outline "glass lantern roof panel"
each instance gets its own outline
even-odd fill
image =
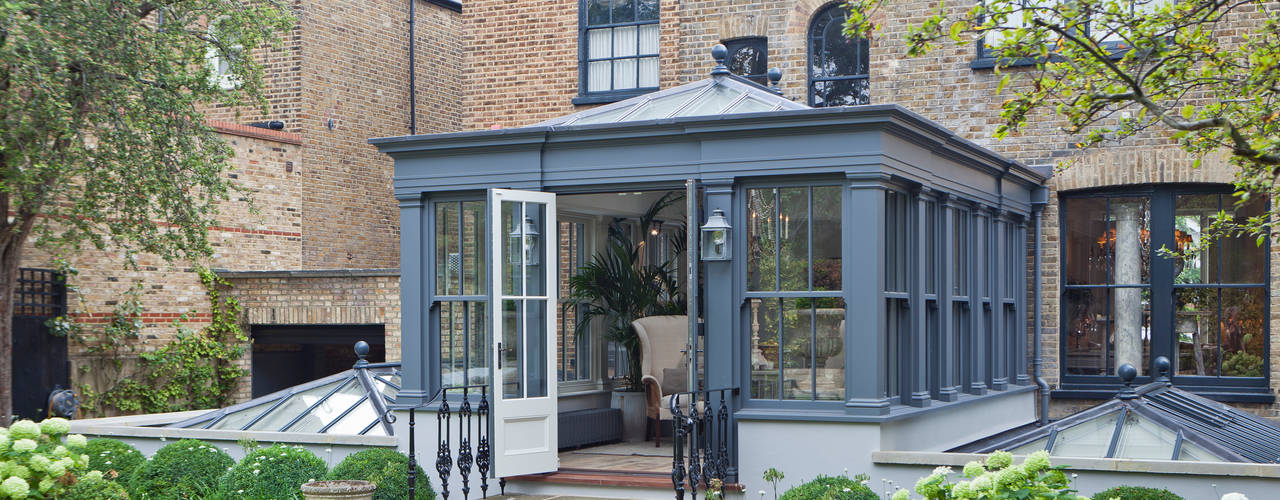
[[[670,116],[677,110],[696,97],[699,92],[696,89],[691,91],[682,92],[652,99],[637,106],[632,114],[627,117],[627,121],[638,121],[664,118]]]
[[[341,416],[345,412],[364,398],[367,393],[358,381],[352,380],[336,392],[306,411],[304,415],[295,423],[284,430],[290,432],[318,432],[328,424]]]
[[[696,101],[686,106],[678,112],[675,116],[697,116],[717,114],[726,109],[729,105],[742,96],[744,92],[738,89],[734,89],[721,85],[717,85],[708,92],[703,93]]]
[[[1168,428],[1142,418],[1131,411],[1126,417],[1117,442],[1114,458],[1168,460],[1173,458],[1174,447],[1178,437],[1176,432]]]
[[[295,418],[301,415],[335,389],[346,381],[338,381],[316,387],[291,395],[260,419],[244,430],[267,431],[280,431]]]
[[[348,413],[335,422],[328,428],[324,430],[325,433],[336,434],[358,434],[379,418],[376,410],[371,402],[366,399]]]
[[[268,409],[273,405],[269,404],[261,404],[259,405],[229,413],[208,427],[210,429],[225,429],[238,430]]]
[[[1050,451],[1052,456],[1083,457],[1106,457],[1108,453],[1117,423],[1120,417],[1120,411],[1115,411],[1101,417],[1085,421],[1071,427],[1061,430],[1052,444]]]
[[[619,118],[631,110],[635,106],[624,106],[612,110],[600,112],[599,114],[584,116],[573,122],[575,124],[590,124],[615,122]]]
[[[380,425],[376,425],[369,429],[364,435],[373,436],[386,436],[386,432],[384,428]]]
[[[764,112],[772,110],[776,107],[774,104],[763,101],[754,97],[748,97],[735,105],[726,112],[727,114],[734,113],[743,113]]]
[[[1045,450],[1048,441],[1048,437],[1044,437],[1035,440],[1031,442],[1014,448],[1008,451],[1014,454],[1021,455],[1028,455],[1037,451],[1041,451]]]
[[[1221,461],[1216,455],[1200,447],[1189,442],[1184,441],[1180,447],[1179,454],[1176,460],[1183,461]]]

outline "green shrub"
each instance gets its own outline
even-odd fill
[[[300,486],[307,482],[322,479],[327,471],[327,467],[323,460],[301,446],[292,446],[277,444],[269,447],[252,450],[237,464],[220,477],[218,481],[218,494],[228,498],[257,499],[270,499],[301,498]]]
[[[382,448],[375,448],[360,451],[347,457],[330,471],[326,479],[368,480],[378,486],[373,500],[401,500],[408,497],[408,483],[407,479],[408,457],[394,450]],[[435,495],[431,488],[429,478],[421,468],[417,467],[416,500],[433,500]]]
[[[1038,451],[1028,456],[1022,464],[1014,465],[1012,454],[1002,451],[996,451],[987,456],[984,462],[972,461],[965,465],[961,473],[962,477],[952,482],[951,477],[952,471],[950,467],[937,467],[931,475],[920,479],[914,486],[914,492],[929,500],[1009,498],[1062,499],[1077,500],[1076,491],[1070,488],[1070,481],[1060,467],[1052,467],[1048,452]],[[892,500],[903,500],[911,497],[909,490],[899,490],[892,495]]]
[[[65,495],[58,498],[61,500],[126,500],[130,498],[123,486],[117,482],[106,479],[100,474],[88,477],[82,478],[68,489]]]
[[[65,493],[68,486],[87,471],[88,457],[83,453],[87,442],[85,436],[76,434],[68,435],[70,424],[68,420],[60,418],[49,418],[38,424],[30,420],[17,421],[8,428],[0,428],[0,497],[11,498],[25,498],[29,496],[39,498],[57,497]]]
[[[1131,486],[1118,486],[1103,491],[1093,495],[1093,499],[1100,500],[1184,500],[1184,498],[1165,489]]]
[[[861,482],[867,477],[863,474],[852,478],[845,476],[831,476],[819,475],[815,479],[790,489],[781,496],[779,500],[879,500],[879,496],[874,493],[870,488]]]
[[[88,470],[102,471],[107,479],[117,479],[124,482],[131,476],[138,466],[146,461],[146,457],[134,447],[122,441],[105,438],[96,438],[88,441],[85,452],[89,457]]]
[[[142,500],[185,500],[205,497],[214,492],[217,479],[236,463],[229,455],[211,444],[198,440],[185,439],[170,444],[162,448],[148,460],[136,468],[127,485],[131,498]]]

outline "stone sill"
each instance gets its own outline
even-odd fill
[[[278,270],[256,271],[235,271],[223,269],[215,269],[214,271],[219,277],[230,280],[239,279],[288,278],[334,278],[357,277],[399,277],[401,271],[397,268],[375,268],[371,269],[330,269],[308,270]]]
[[[1113,472],[1132,472],[1136,473],[1248,477],[1274,479],[1280,478],[1280,464],[1241,463],[1237,462],[1206,462],[1101,458],[1076,458],[1055,456],[1051,459],[1055,466],[1066,466],[1071,470]],[[986,455],[982,454],[935,452],[890,451],[873,451],[872,463],[886,465],[951,466],[958,469],[971,461],[981,461]]]

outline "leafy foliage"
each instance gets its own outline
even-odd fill
[[[1011,95],[1003,104],[997,139],[1016,132],[1038,111],[1051,112],[1061,119],[1066,133],[1079,134],[1077,147],[1083,149],[1140,135],[1165,135],[1197,159],[1224,153],[1238,169],[1236,183],[1240,197],[1280,194],[1275,178],[1280,172],[1280,70],[1280,11],[1263,0],[1050,0],[1030,2],[1019,0],[985,0],[967,9],[953,9],[938,0],[928,7],[923,21],[910,25],[906,37],[907,56],[922,56],[944,43],[969,44],[982,41],[985,53],[995,59],[995,72],[1004,74],[995,92]],[[850,0],[846,34],[871,36],[880,26],[881,9],[893,3],[882,0]],[[1280,212],[1273,204],[1272,213],[1237,221],[1225,216],[1210,233],[1234,236],[1249,234],[1263,241],[1267,222]],[[1012,70],[1011,65],[1029,63],[1031,68]]]
[[[929,500],[979,499],[990,500],[1034,499],[1039,500],[1076,500],[1080,498],[1070,486],[1070,481],[1061,467],[1052,467],[1048,452],[1038,451],[1028,456],[1022,464],[1014,465],[1012,455],[1007,452],[999,451],[990,454],[983,463],[970,462],[963,468],[962,479],[951,483],[951,467],[939,467],[930,475],[919,480],[914,487],[914,492]],[[894,494],[893,500],[910,499],[910,493],[904,489]]]
[[[580,336],[597,317],[603,320],[605,338],[620,344],[628,351],[628,381],[631,385],[630,390],[640,391],[641,369],[640,340],[631,323],[635,320],[646,316],[684,314],[686,306],[683,293],[675,276],[676,259],[660,263],[646,263],[641,254],[646,248],[634,242],[616,224],[610,227],[608,247],[605,251],[594,254],[590,261],[569,278],[570,299],[585,303],[576,326]],[[640,219],[640,227],[648,229],[663,208],[680,199],[676,193],[668,192],[654,203]]]
[[[300,486],[305,483],[323,478],[327,469],[326,463],[304,447],[277,444],[269,447],[256,449],[248,453],[241,461],[225,473],[218,481],[218,493],[225,498],[232,498],[262,500],[271,500],[301,497]]]
[[[1092,497],[1098,500],[1185,500],[1180,496],[1175,494],[1165,489],[1133,486],[1117,486],[1098,493]]]
[[[812,480],[790,489],[781,496],[779,500],[879,500],[879,496],[874,493],[864,482],[869,478],[861,474],[852,478],[845,475],[835,476],[820,475]]]
[[[49,418],[38,424],[29,420],[18,421],[8,428],[0,428],[0,495],[12,498],[59,498],[76,479],[87,472],[88,457],[83,454],[87,441],[83,435],[68,435],[70,424],[65,418]]]
[[[377,485],[373,500],[399,500],[408,498],[408,484],[407,479],[408,457],[395,450],[380,448],[373,448],[364,450],[348,456],[330,471],[326,478],[332,480],[367,480]],[[417,476],[418,480],[415,485],[417,500],[434,500],[435,494],[422,468],[417,467]]]
[[[129,496],[125,488],[120,484],[102,477],[94,477],[81,479],[69,488],[66,494],[60,497],[61,500],[129,500]]]
[[[206,267],[196,267],[210,301],[211,323],[198,332],[190,332],[178,320],[173,323],[179,331],[177,339],[153,351],[141,352],[135,340],[140,337],[142,308],[137,294],[141,289],[140,283],[118,301],[105,330],[87,334],[79,324],[64,317],[53,318],[47,323],[56,334],[65,335],[86,346],[87,351],[107,357],[106,369],[114,371],[104,378],[114,381],[112,386],[101,388],[82,384],[80,390],[87,410],[103,414],[109,411],[158,413],[224,406],[246,371],[235,364],[244,354],[248,340],[239,323],[241,308],[236,299],[222,292],[231,285]],[[132,371],[128,370],[122,359],[136,353],[140,362]]]
[[[122,441],[106,438],[96,438],[89,440],[84,452],[89,458],[88,469],[102,472],[109,479],[119,479],[123,481],[132,476],[137,467],[146,461],[146,457],[134,447]]]
[[[235,465],[235,461],[226,453],[210,444],[200,440],[184,439],[165,446],[137,469],[128,483],[130,496],[135,499],[162,500],[184,500],[202,498],[213,493],[219,477]]]

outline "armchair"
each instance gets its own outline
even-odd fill
[[[670,397],[674,394],[688,390],[688,356],[684,351],[688,342],[688,315],[673,316],[653,316],[637,319],[632,324],[640,339],[642,384],[645,390],[646,418],[653,421],[652,428],[656,447],[661,445],[661,419],[672,417],[669,408]]]

